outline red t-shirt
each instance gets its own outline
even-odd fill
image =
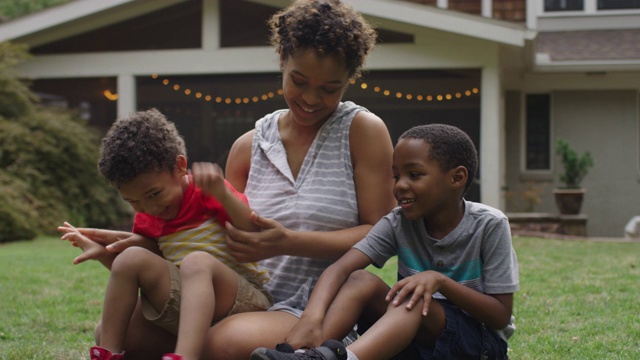
[[[133,232],[147,237],[157,239],[162,236],[197,227],[214,216],[223,227],[230,218],[220,202],[214,197],[203,193],[201,189],[195,185],[191,176],[189,176],[189,184],[184,194],[183,201],[177,216],[173,219],[169,220],[165,220],[145,213],[136,213],[134,219]],[[225,180],[225,183],[235,196],[248,204],[246,196],[234,189],[232,185]]]

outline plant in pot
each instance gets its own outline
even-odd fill
[[[565,215],[572,215],[579,214],[586,190],[581,187],[581,182],[593,166],[593,160],[590,153],[586,152],[579,156],[566,140],[558,139],[556,143],[556,155],[560,156],[560,159],[563,167],[563,171],[560,175],[559,179],[565,185],[554,190],[554,194],[559,213]]]

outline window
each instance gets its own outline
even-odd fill
[[[544,4],[544,8],[545,12],[558,11],[579,11],[584,10],[584,0],[545,0]]]
[[[624,9],[640,9],[640,0],[597,0],[597,6],[598,10],[603,10]]]
[[[526,145],[526,170],[549,170],[551,157],[550,140],[550,127],[551,123],[550,114],[550,94],[528,94],[526,97],[526,125],[525,129]]]

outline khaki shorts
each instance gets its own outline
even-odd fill
[[[154,309],[145,296],[141,293],[141,306],[144,317],[156,325],[174,334],[178,334],[180,308],[181,290],[181,279],[179,269],[172,262],[166,261],[169,267],[171,284],[170,291],[170,297],[161,312]],[[228,316],[238,313],[256,311],[263,311],[268,309],[273,303],[273,298],[266,290],[250,282],[243,276],[237,274],[238,278],[238,289],[235,302],[232,308],[227,315]]]

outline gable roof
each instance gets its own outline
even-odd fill
[[[540,70],[545,70],[589,67],[592,71],[622,69],[630,67],[637,69],[640,64],[640,29],[622,29],[618,30],[563,31],[557,32],[540,32],[536,40],[536,67]]]
[[[105,26],[163,8],[186,0],[77,0],[0,24],[0,41],[13,41],[18,40],[37,46]],[[352,5],[366,16],[427,28],[518,47],[523,47],[526,41],[535,38],[535,33],[526,29],[524,25],[472,15],[450,10],[444,10],[431,6],[395,0],[348,0]],[[290,1],[276,0],[247,0],[278,8],[284,8]]]
[[[83,32],[95,29],[120,21],[136,17],[140,15],[167,7],[186,0],[75,0],[62,5],[49,8],[0,24],[0,41],[13,41],[17,40],[28,43],[33,47]]]
[[[506,21],[493,19],[451,10],[447,10],[428,5],[411,2],[394,0],[347,0],[360,12],[365,15],[374,17],[447,32],[490,41],[502,44],[523,47],[526,41],[535,38],[535,32],[527,30],[524,24],[517,24]],[[281,0],[247,0],[271,6],[284,7],[291,1]]]

